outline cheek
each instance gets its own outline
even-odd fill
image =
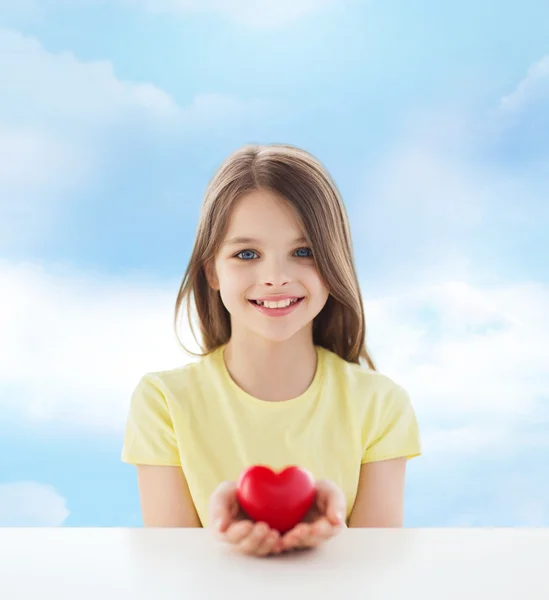
[[[306,282],[307,287],[312,294],[320,300],[322,298],[327,298],[328,294],[328,290],[324,282],[318,273],[316,269],[308,273],[307,277]]]
[[[242,269],[227,267],[220,272],[220,284],[222,296],[223,296],[229,301],[233,300],[238,296],[242,296],[251,285],[249,272]]]
[[[329,292],[327,288],[325,287],[323,283],[321,283],[315,295],[315,303],[317,303],[319,307],[320,306],[324,306],[327,301],[329,296]]]

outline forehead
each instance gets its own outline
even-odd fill
[[[276,194],[267,190],[255,190],[240,198],[231,212],[225,240],[236,237],[250,237],[267,240],[275,238],[282,239],[294,239],[304,234],[294,210],[291,206]]]

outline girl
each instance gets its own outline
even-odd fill
[[[136,465],[144,526],[214,527],[220,537],[244,553],[264,556],[298,548],[313,547],[337,533],[343,527],[402,527],[406,460],[421,454],[417,421],[407,391],[377,370],[366,348],[363,306],[355,269],[348,218],[338,190],[323,166],[307,152],[290,145],[246,146],[231,154],[210,181],[202,208],[195,245],[176,300],[175,325],[184,303],[192,330],[191,309],[194,304],[200,328],[203,353],[197,361],[175,369],[143,375],[132,395],[121,460]],[[238,508],[235,483],[244,468],[261,463],[277,470],[293,464],[310,470],[316,479],[317,500],[304,521],[282,537],[263,523],[252,523]]]

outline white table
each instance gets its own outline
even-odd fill
[[[57,600],[184,600],[249,599],[272,600],[308,599],[429,600],[516,600],[523,595],[530,600],[549,600],[549,529],[356,529],[346,530],[317,550],[263,559],[241,556],[215,539],[209,530],[183,529],[96,529],[0,528],[0,596],[2,600],[52,599]]]

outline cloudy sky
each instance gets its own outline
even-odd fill
[[[205,185],[228,152],[247,142],[286,142],[302,146],[317,156],[333,174],[348,206],[367,315],[369,344],[378,368],[409,389],[422,430],[424,456],[409,463],[406,508],[406,526],[549,526],[549,267],[549,5],[543,0],[464,2],[348,0],[18,0],[0,0],[0,505],[0,525],[133,526],[141,524],[134,468],[119,462],[130,392],[144,372],[175,367],[187,361],[171,330],[175,298],[188,259]]]

